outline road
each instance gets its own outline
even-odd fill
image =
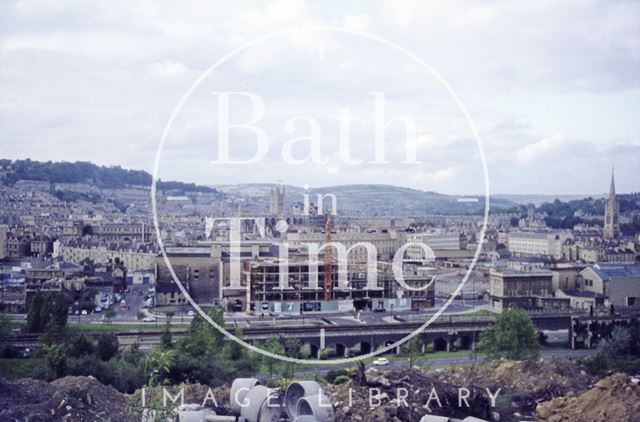
[[[236,324],[247,327],[253,322],[258,323],[278,322],[300,323],[313,321],[333,325],[345,325],[359,322],[364,324],[398,322],[392,316],[402,317],[406,316],[414,318],[420,317],[426,320],[445,303],[443,299],[436,299],[435,307],[422,310],[418,313],[414,311],[407,310],[379,312],[364,311],[359,314],[359,318],[354,317],[353,312],[294,315],[267,316],[263,317],[248,315],[244,313],[225,313],[225,321],[232,326]],[[134,285],[129,293],[123,296],[127,303],[127,307],[121,307],[117,304],[112,305],[116,313],[111,322],[124,324],[131,323],[139,324],[143,322],[137,318],[138,311],[142,309],[147,314],[155,316],[160,324],[166,320],[165,312],[169,310],[174,311],[173,322],[189,324],[192,319],[187,313],[193,310],[190,306],[152,309],[143,309],[142,306],[148,286]],[[468,301],[454,300],[443,314],[461,314],[487,310],[487,304],[480,300],[472,302]],[[92,313],[87,315],[69,315],[68,323],[102,323],[104,313]],[[27,319],[25,314],[13,314],[12,319],[21,320]],[[149,322],[150,327],[157,324],[154,322]]]
[[[460,356],[429,358],[417,358],[414,365],[427,366],[434,368],[441,368],[462,365],[470,365],[474,363],[479,363],[485,360],[482,354],[471,354],[464,356]],[[592,356],[596,354],[598,350],[592,349],[573,350],[565,349],[546,349],[541,352],[540,358],[547,360],[555,357],[573,359]],[[329,364],[321,366],[310,366],[296,369],[296,375],[304,375],[313,374],[326,375],[331,369],[353,367],[354,364]],[[403,359],[390,359],[388,366],[374,366],[382,372],[394,369],[407,368],[409,365],[408,357]],[[366,363],[365,367],[368,368],[374,367],[373,363]]]

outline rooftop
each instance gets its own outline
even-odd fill
[[[603,280],[608,280],[614,278],[626,278],[631,277],[640,278],[640,265],[607,264],[598,263],[591,267],[594,272]]]

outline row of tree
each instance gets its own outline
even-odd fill
[[[46,162],[33,161],[29,159],[12,161],[5,159],[0,159],[0,168],[9,169],[5,179],[7,184],[12,185],[19,180],[26,180],[43,181],[51,183],[88,183],[101,188],[121,188],[131,186],[151,186],[152,176],[147,171],[124,169],[119,166],[99,166],[89,162],[54,162],[50,161]],[[187,183],[171,181],[165,182],[161,181],[157,183],[158,190],[177,190],[185,192],[217,192],[213,188],[197,185],[193,183]],[[73,192],[62,193],[61,199],[74,200]]]

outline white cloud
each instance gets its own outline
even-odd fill
[[[182,63],[177,61],[166,60],[168,61],[157,62],[151,65],[151,73],[156,77],[161,78],[165,78],[174,77],[182,74],[186,72],[187,70],[186,66]]]
[[[515,152],[515,158],[521,162],[529,162],[538,159],[543,156],[557,151],[565,145],[567,139],[560,133],[550,137],[544,138],[537,142],[529,144]]]
[[[604,2],[597,0],[482,2],[455,0],[451,2],[384,1],[368,3],[328,3],[297,1],[227,2],[0,2],[0,149],[10,158],[86,160],[149,169],[158,136],[177,101],[200,72],[244,42],[273,32],[306,25],[336,25],[367,31],[401,44],[433,66],[455,89],[481,131],[495,190],[504,192],[593,191],[611,164],[616,164],[621,190],[640,190],[632,163],[640,160],[640,77],[640,2]],[[276,110],[282,114],[300,107],[321,114],[336,114],[340,107],[352,107],[378,75],[386,79],[389,91],[394,89],[394,113],[426,116],[443,127],[420,129],[416,144],[432,161],[420,171],[400,166],[367,171],[370,166],[329,166],[321,171],[282,170],[275,162],[264,163],[270,171],[219,174],[230,184],[240,177],[271,178],[308,179],[319,185],[329,176],[364,183],[381,180],[396,184],[437,182],[440,191],[469,193],[477,173],[468,171],[469,157],[478,157],[473,142],[456,141],[469,138],[464,125],[434,92],[421,90],[427,79],[402,79],[416,66],[398,59],[375,45],[357,44],[350,56],[337,54],[348,38],[308,32],[289,35],[283,44],[266,44],[248,52],[218,74],[223,87],[263,89],[276,97],[289,99],[288,107]],[[352,143],[355,158],[369,159],[371,137],[355,124]],[[196,166],[181,166],[184,170],[172,176],[195,182],[204,178]],[[307,63],[322,51],[329,68]],[[304,85],[309,75],[322,77],[322,84]],[[389,155],[404,156],[404,149],[390,147]]]
[[[370,16],[361,14],[359,15],[349,15],[345,16],[344,21],[344,26],[348,28],[354,29],[359,31],[370,32],[374,30],[374,25],[372,20]]]

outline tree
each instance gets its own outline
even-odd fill
[[[32,333],[41,333],[43,330],[43,324],[41,316],[44,299],[42,292],[36,292],[32,299],[30,307],[27,316],[27,320],[26,331]]]
[[[152,386],[157,384],[169,373],[174,357],[173,351],[162,351],[157,349],[153,349],[146,354],[142,362],[143,371],[146,375],[148,380],[148,385]]]
[[[517,308],[504,311],[496,319],[495,323],[481,334],[480,343],[480,347],[485,354],[491,359],[502,358],[519,360],[538,357],[540,350],[540,346],[538,342],[538,334],[531,320],[528,315],[523,309]]]
[[[68,356],[73,357],[79,357],[85,355],[93,354],[94,350],[94,346],[93,342],[87,335],[83,334],[79,334],[71,337],[68,341],[66,345],[67,352]]]
[[[0,355],[3,357],[7,357],[11,353],[13,349],[7,344],[10,336],[11,330],[11,325],[12,321],[10,317],[7,313],[3,312],[0,315]]]
[[[244,347],[235,341],[231,340],[227,341],[224,347],[224,354],[225,358],[235,362],[243,360],[245,358]],[[234,334],[236,338],[242,339],[243,334],[241,329],[242,328],[238,327]]]
[[[94,231],[92,226],[89,224],[85,224],[82,228],[82,236],[92,236],[94,235]]]
[[[45,361],[47,365],[56,377],[57,378],[64,376],[66,372],[67,368],[67,359],[65,347],[61,345],[49,345],[43,344],[39,347],[41,348],[40,353],[45,357]]]
[[[46,331],[55,332],[62,330],[65,326],[67,322],[68,310],[68,303],[66,298],[62,292],[46,292],[44,293],[39,291],[33,296],[27,319],[27,331],[33,333],[41,333]]]
[[[615,325],[609,337],[600,343],[597,354],[593,357],[584,361],[585,365],[591,373],[598,375],[604,374],[611,370],[619,372],[625,372],[629,374],[635,374],[640,372],[640,327],[636,326],[623,327]]]
[[[284,350],[277,337],[274,336],[267,339],[262,349],[277,355],[282,355]],[[273,374],[277,369],[281,362],[277,359],[266,356],[262,359],[268,370],[270,379],[273,379]]]
[[[300,358],[301,354],[302,342],[297,338],[288,338],[285,342],[284,348],[284,352],[287,357],[296,358]],[[285,376],[295,377],[295,363],[293,362],[287,361],[285,368]]]
[[[405,353],[409,359],[409,367],[413,367],[415,359],[422,354],[422,343],[418,336],[414,336],[407,342],[403,346]]]
[[[632,341],[631,332],[625,328],[617,325],[612,331],[610,337],[603,341],[600,347],[610,358],[615,359],[621,358],[628,354]]]
[[[140,349],[139,343],[137,341],[131,345],[128,350],[123,353],[123,360],[137,367],[141,360],[144,356],[143,352]]]
[[[112,308],[111,307],[107,309],[106,310],[104,314],[104,322],[111,323],[113,318],[116,316],[116,311]]]
[[[97,353],[101,360],[107,361],[117,355],[119,348],[119,342],[117,336],[113,333],[105,332],[100,334],[98,338],[97,347]]]
[[[180,347],[186,352],[194,356],[202,356],[208,353],[214,354],[222,349],[224,336],[220,331],[199,315],[196,315],[192,320],[189,328],[185,336],[180,343]],[[209,317],[220,326],[224,327],[223,311],[221,307],[214,307],[208,312]]]
[[[173,347],[172,339],[171,326],[171,320],[174,314],[174,311],[167,311],[165,314],[167,318],[165,324],[161,337],[160,341],[160,345],[162,350],[167,350]]]
[[[79,264],[83,266],[83,274],[86,276],[90,277],[95,275],[95,264],[91,259],[87,258],[83,259]]]

